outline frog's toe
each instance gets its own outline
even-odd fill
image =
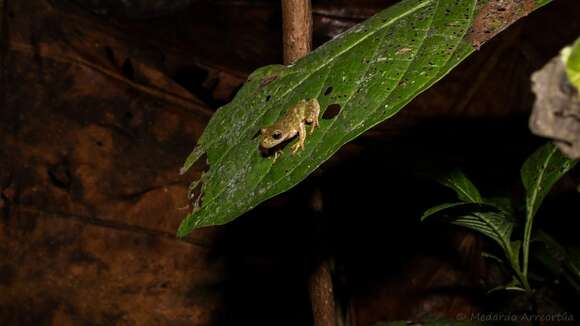
[[[300,143],[296,143],[291,146],[291,153],[294,154],[298,151],[301,147]]]

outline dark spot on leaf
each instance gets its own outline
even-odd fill
[[[268,95],[265,100],[266,100],[267,103],[271,98],[273,96],[269,95]]]
[[[325,90],[324,95],[327,96],[331,94],[333,90],[333,88],[334,87],[330,86]]]
[[[133,67],[131,59],[129,57],[125,59],[125,60],[121,67],[122,72],[124,76],[130,80],[134,80],[135,78],[135,74],[134,67]]]
[[[208,169],[209,168],[208,161],[207,153],[204,153],[198,160],[194,166],[199,166],[202,171],[206,172]]]
[[[331,119],[337,116],[339,113],[341,109],[341,106],[338,104],[330,104],[326,109],[322,117],[324,119]]]
[[[203,182],[200,182],[196,184],[194,188],[189,187],[188,190],[188,199],[195,205],[193,206],[197,205],[201,202],[202,192]]]

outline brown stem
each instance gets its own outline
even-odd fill
[[[312,31],[312,17],[310,0],[282,0],[283,28],[284,62],[284,64],[292,64],[300,58],[309,53],[311,49]]]
[[[327,247],[328,240],[327,229],[328,224],[323,215],[323,204],[322,195],[320,189],[316,186],[311,197],[310,208],[311,206],[314,232],[314,241],[312,241],[312,249],[314,253],[315,264],[314,269],[308,280],[308,284],[313,314],[314,326],[337,326],[337,315],[332,278],[331,261]]]
[[[313,312],[314,326],[337,326],[336,315],[336,311],[333,288],[332,277],[330,268],[330,264],[328,260],[319,261],[319,264],[311,275],[309,281],[309,289],[312,308]]]

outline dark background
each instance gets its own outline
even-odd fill
[[[484,295],[489,285],[508,281],[496,266],[480,259],[481,249],[493,251],[493,244],[475,234],[450,225],[417,221],[425,209],[454,197],[452,192],[421,176],[424,171],[434,167],[461,167],[485,195],[522,196],[518,169],[527,156],[544,141],[530,134],[526,125],[533,101],[529,76],[580,35],[580,1],[558,0],[526,17],[487,44],[434,87],[417,98],[399,114],[347,145],[300,186],[271,200],[228,225],[199,230],[183,241],[173,237],[181,218],[188,212],[187,186],[203,167],[181,177],[177,172],[214,111],[233,97],[249,73],[258,67],[282,61],[281,13],[278,1],[145,0],[129,2],[96,0],[0,0],[2,34],[0,93],[0,325],[310,325],[312,320],[307,281],[320,255],[333,261],[337,301],[354,325],[365,326],[380,320],[415,320],[429,318],[455,318],[459,313],[527,309],[518,297],[498,294]],[[314,45],[319,45],[395,1],[314,1]],[[578,170],[561,181],[540,213],[538,224],[565,243],[577,244]],[[547,312],[572,312],[579,316],[577,297],[566,285],[550,286],[538,285],[541,310]],[[314,214],[309,207],[315,193],[321,193],[323,211]]]

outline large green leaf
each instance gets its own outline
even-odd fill
[[[253,73],[232,102],[218,110],[212,118],[194,150],[185,163],[182,172],[186,171],[205,153],[210,170],[203,175],[201,206],[195,205],[193,212],[183,221],[178,231],[178,236],[184,236],[194,228],[226,223],[271,197],[287,190],[301,181],[347,142],[384,120],[394,115],[417,95],[437,81],[474,51],[474,41],[465,37],[471,25],[476,7],[481,8],[488,1],[464,0],[405,0],[385,10],[320,47],[291,66],[267,66]],[[336,117],[321,120],[320,126],[306,141],[305,150],[291,157],[288,145],[276,162],[261,155],[258,149],[259,139],[255,137],[260,128],[269,126],[301,99],[317,98],[323,111],[334,103],[342,108]],[[491,22],[506,25],[512,22]],[[539,6],[548,0],[538,0]]]

